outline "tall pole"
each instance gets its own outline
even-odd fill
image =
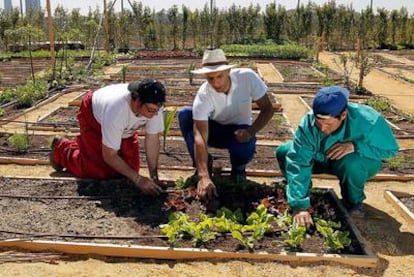
[[[51,67],[53,70],[53,76],[54,78],[55,59],[55,48],[54,29],[53,20],[51,12],[51,7],[50,0],[46,0],[46,4],[48,19],[48,29],[49,37],[50,49],[51,63]]]
[[[22,0],[20,0],[20,9],[21,15],[23,18],[23,5]]]
[[[210,0],[210,17],[211,21],[210,26],[210,47],[213,48],[214,48],[213,36],[214,24],[214,16],[213,12],[214,4],[214,0]]]
[[[104,20],[103,27],[104,25],[105,39],[105,49],[108,54],[110,52],[109,35],[108,15],[107,6],[106,0],[103,0]]]

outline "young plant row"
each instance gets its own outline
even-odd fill
[[[261,203],[245,220],[240,208],[233,212],[225,207],[219,209],[214,217],[210,217],[204,213],[200,213],[196,221],[190,219],[189,215],[183,212],[176,212],[171,214],[169,218],[169,223],[161,225],[160,233],[168,237],[168,242],[172,248],[177,245],[178,241],[187,238],[191,238],[194,247],[200,247],[208,242],[216,239],[219,235],[229,234],[246,248],[252,251],[256,242],[260,241],[267,233],[271,233],[274,229],[273,224],[277,224],[282,230],[282,237],[287,246],[294,249],[300,249],[308,235],[305,227],[293,224],[293,219],[287,209],[284,214],[276,216],[268,212],[268,209]],[[347,231],[341,231],[341,224],[333,221],[315,218],[315,223],[317,231],[325,239],[325,246],[328,251],[340,251],[351,244],[351,240]]]

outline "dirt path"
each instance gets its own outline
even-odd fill
[[[406,58],[404,57],[399,56],[387,53],[380,52],[376,52],[375,54],[380,56],[386,59],[391,60],[397,63],[402,63],[410,66],[414,66],[414,61]]]
[[[281,75],[271,63],[257,63],[257,69],[259,73],[259,74],[263,79],[264,80],[269,83],[283,83],[283,79]]]
[[[304,105],[299,96],[299,95],[292,94],[294,95],[284,94],[279,94],[278,96],[282,105],[284,110],[284,114],[286,115],[289,120],[292,127],[295,130],[304,115],[308,112],[308,108]]]
[[[38,119],[54,111],[60,107],[67,107],[69,102],[75,99],[85,92],[85,90],[77,90],[72,92],[61,95],[52,101],[46,104],[42,104],[41,106],[31,108],[26,112],[22,115],[13,120],[18,122],[11,122],[6,124],[2,126],[8,133],[21,132],[25,127],[25,122],[37,122]],[[49,132],[35,132],[38,134],[52,134]]]
[[[414,85],[400,80],[393,79],[390,75],[380,71],[374,68],[364,79],[364,86],[369,90],[379,95],[387,97],[396,107],[404,111],[409,113],[414,114]],[[340,73],[341,71],[340,67],[334,62],[333,63],[334,59],[338,59],[339,56],[333,53],[327,52],[321,52],[319,57],[321,62],[327,65],[332,69]],[[357,70],[353,70],[352,78],[353,82],[358,80],[358,74]]]

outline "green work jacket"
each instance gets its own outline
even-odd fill
[[[330,135],[326,135],[320,131],[315,122],[315,118],[312,111],[308,112],[302,120],[295,132],[292,146],[287,153],[286,162],[287,194],[288,203],[292,209],[306,209],[311,206],[308,192],[311,178],[314,160],[321,163],[329,163],[326,154],[331,147],[336,143],[349,142],[353,142],[356,153],[363,157],[375,160],[383,160],[395,156],[399,148],[391,129],[381,114],[369,106],[353,103],[348,103],[348,112],[347,117],[342,124],[339,129]]]

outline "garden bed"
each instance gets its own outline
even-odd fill
[[[314,68],[310,64],[302,63],[288,63],[286,62],[282,63],[274,62],[273,65],[279,72],[282,76],[285,82],[311,82],[318,83],[323,82],[324,78],[328,78],[337,81],[342,81],[341,76],[330,70],[326,70],[326,73],[323,73]]]
[[[385,199],[405,218],[410,225],[414,225],[414,195],[409,193],[393,191],[385,190],[384,195]]]
[[[28,126],[28,130],[39,130],[62,131],[78,132],[79,124],[76,118],[78,107],[76,106],[70,106],[68,107],[60,107],[56,110],[40,118],[38,122],[32,123]],[[283,114],[276,113],[264,128],[258,132],[257,137],[260,139],[275,139],[280,138],[284,139],[292,137],[293,131],[289,123]],[[177,116],[175,116],[169,130],[169,136],[181,136]],[[183,99],[188,98],[188,95],[179,95],[174,99],[174,103],[179,103],[178,98],[182,97]],[[258,112],[254,111],[253,114],[253,118],[258,117]],[[191,106],[191,103],[187,104]]]
[[[264,185],[252,182],[236,185],[232,184],[227,178],[215,179],[219,196],[212,206],[203,204],[196,199],[194,189],[168,189],[159,196],[143,196],[131,184],[124,180],[95,181],[89,180],[52,180],[30,179],[0,178],[2,216],[0,220],[0,237],[9,241],[7,245],[39,250],[41,242],[35,240],[32,247],[28,240],[36,238],[45,238],[44,247],[64,251],[59,245],[72,245],[70,252],[83,245],[87,253],[100,253],[97,248],[114,247],[121,251],[117,254],[126,253],[119,248],[126,247],[136,249],[143,258],[153,254],[160,258],[189,259],[215,257],[244,258],[299,261],[318,261],[329,260],[361,266],[375,266],[376,258],[366,247],[359,234],[331,189],[318,189],[312,191],[312,203],[315,216],[340,223],[339,231],[349,233],[350,244],[340,250],[329,250],[322,236],[314,229],[308,230],[308,235],[298,247],[289,246],[286,241],[288,237],[287,229],[275,221],[269,222],[268,228],[261,238],[256,239],[248,246],[226,233],[217,233],[215,239],[196,241],[187,235],[180,237],[171,249],[170,237],[160,232],[160,225],[168,223],[171,214],[179,211],[186,214],[195,223],[201,221],[199,214],[202,213],[211,218],[219,208],[225,207],[234,212],[239,208],[244,219],[240,219],[240,224],[246,224],[247,216],[262,209],[271,217],[282,216],[287,207],[283,189],[276,184]],[[248,232],[242,235],[247,236],[253,235]],[[177,252],[175,258],[170,251]]]

